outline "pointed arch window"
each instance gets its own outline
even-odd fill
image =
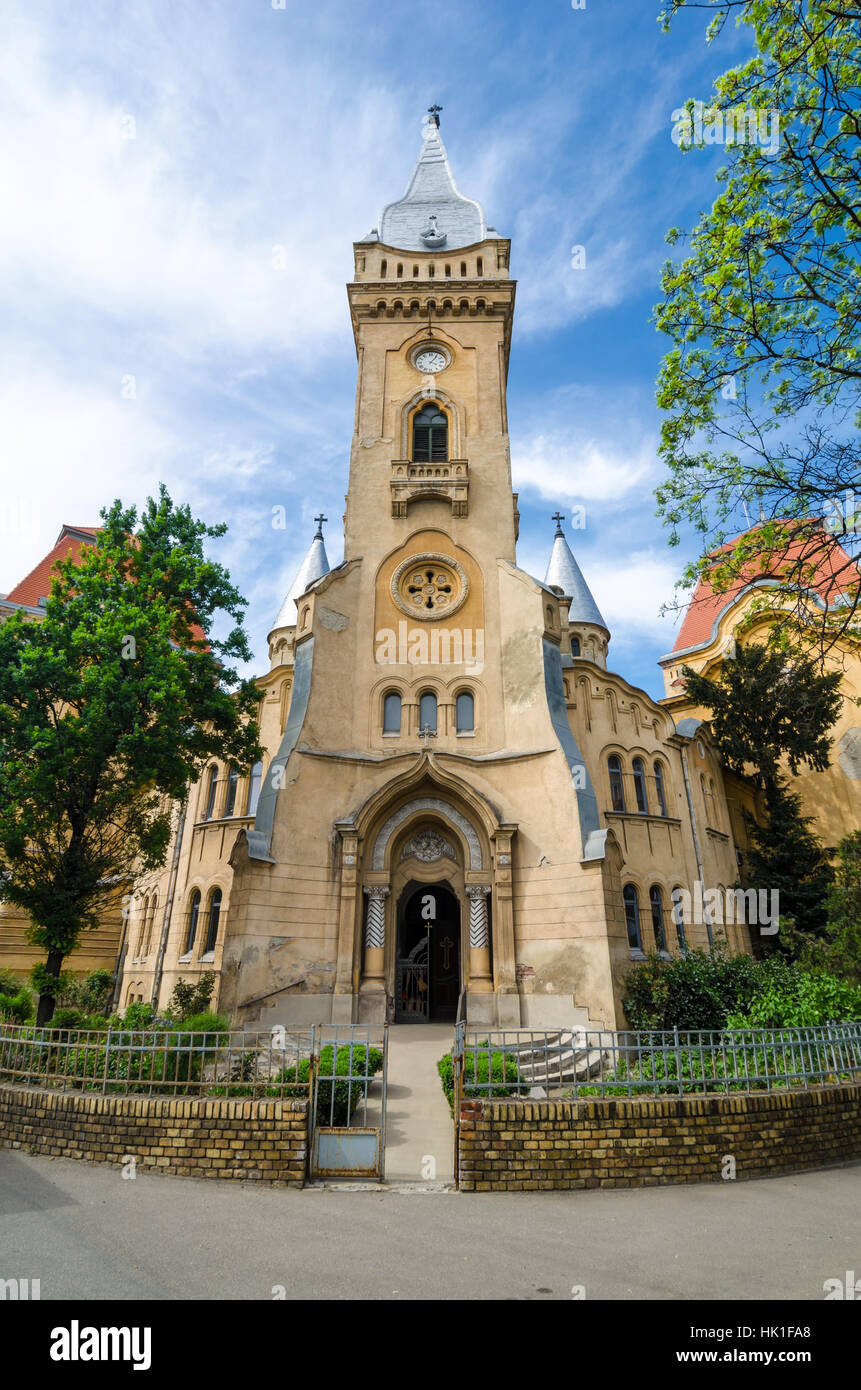
[[[420,698],[420,712],[419,719],[420,729],[428,728],[436,734],[437,728],[437,696],[432,692],[424,692]]]
[[[396,692],[389,692],[384,698],[383,723],[383,732],[387,734],[400,734],[402,723],[402,702],[400,694]]]
[[[622,769],[620,757],[612,754],[608,760],[612,810],[620,812],[625,812],[625,801]]]
[[[236,801],[239,778],[239,771],[236,765],[231,765],[228,772],[224,816],[231,817],[235,814]]]
[[[146,928],[148,919],[149,905],[149,896],[147,895],[144,899],[141,911],[141,919],[138,933],[137,950],[135,954],[135,958],[141,958],[144,953],[144,945]]]
[[[639,913],[639,903],[637,889],[633,884],[627,884],[623,891],[623,897],[629,946],[632,951],[642,952],[642,943]]]
[[[150,902],[146,934],[143,951],[143,956],[147,957],[150,951],[158,903],[158,894],[154,893]]]
[[[672,916],[680,949],[685,952],[687,948],[684,923],[684,891],[678,884],[672,891]]]
[[[215,806],[218,776],[218,771],[217,767],[214,763],[209,769],[203,818],[204,820],[208,820],[212,818]]]
[[[413,451],[412,458],[414,462],[427,462],[448,461],[448,419],[436,403],[430,402],[413,419]]]
[[[250,772],[246,808],[246,815],[255,815],[259,799],[262,782],[263,768],[262,761],[258,761],[252,767]]]
[[[662,893],[660,885],[652,885],[649,894],[653,931],[657,949],[661,952],[667,953],[667,945],[664,921],[664,913]]]
[[[212,891],[210,901],[207,925],[207,933],[204,945],[204,954],[209,954],[213,952],[216,945],[222,901],[222,891],[219,887]]]
[[[668,814],[664,776],[662,765],[660,761],[655,761],[653,767],[655,782],[655,786],[660,815],[666,817]]]
[[[638,757],[633,760],[632,765],[637,811],[643,814],[648,812],[648,804],[645,772],[643,760]]]
[[[196,935],[200,909],[201,897],[199,890],[195,889],[190,898],[188,923],[185,946],[185,955],[191,954],[193,948]]]

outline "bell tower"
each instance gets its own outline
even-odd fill
[[[469,536],[471,549],[482,568],[502,558],[514,563],[517,528],[516,500],[512,494],[506,404],[506,389],[515,289],[509,274],[510,241],[486,226],[482,206],[458,192],[439,129],[439,107],[433,106],[426,117],[422,147],[405,196],[384,208],[378,226],[354,246],[355,277],[347,288],[358,362],[355,423],[345,521],[345,560],[361,557],[371,568],[419,528],[445,532],[455,544]]]
[[[584,990],[599,1019],[616,1018],[619,988],[609,961],[626,948],[613,844],[568,716],[573,666],[568,617],[574,561],[563,556],[545,584],[516,566],[517,500],[512,490],[506,395],[515,292],[509,273],[510,242],[487,225],[481,204],[461,194],[452,175],[435,106],[430,108],[416,165],[404,196],[384,207],[377,226],[354,245],[354,275],[348,294],[357,358],[357,384],[342,563],[329,570],[319,536],[270,638],[274,671],[289,667],[290,699],[277,752],[267,767],[253,826],[239,834],[230,860],[235,875],[222,999],[236,1009],[271,1007],[286,1019],[375,1022],[455,1018],[505,1026],[582,1016]],[[603,619],[580,604],[584,635],[604,639]],[[528,996],[533,976],[542,984],[536,1004]]]

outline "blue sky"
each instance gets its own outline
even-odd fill
[[[690,226],[714,197],[719,150],[680,152],[670,139],[671,112],[691,96],[708,100],[713,76],[744,55],[745,37],[731,29],[709,50],[702,10],[681,18],[668,37],[657,26],[658,0],[515,3],[302,3],[292,0],[174,0],[21,4],[6,0],[0,20],[0,174],[5,206],[0,238],[0,403],[4,482],[0,508],[0,592],[7,592],[50,548],[62,523],[93,524],[109,500],[140,501],[161,481],[209,521],[228,520],[231,533],[213,549],[249,600],[248,625],[259,671],[266,667],[265,635],[310,541],[315,511],[326,511],[328,557],[337,563],[353,416],[355,358],[344,287],[352,272],[351,242],[375,226],[384,203],[402,195],[421,145],[421,116],[433,100],[443,105],[442,131],[461,192],[483,202],[488,222],[511,239],[518,300],[509,385],[512,462],[522,515],[518,562],[541,578],[553,539],[552,511],[585,505],[587,525],[568,537],[613,634],[610,665],[657,697],[664,691],[656,660],[674,641],[676,619],[657,615],[672,595],[687,552],[669,549],[651,494],[659,475],[654,382],[664,344],[650,322],[669,226]],[[287,507],[287,530],[272,529],[272,508]],[[585,247],[585,268],[571,268],[574,245]],[[272,264],[274,246],[285,247],[283,269]]]

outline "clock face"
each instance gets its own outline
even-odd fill
[[[414,359],[414,366],[424,373],[436,374],[448,366],[448,358],[441,351],[429,349],[419,352]]]

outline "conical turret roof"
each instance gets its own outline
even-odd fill
[[[563,519],[558,512],[554,518],[557,523],[552,550],[544,582],[549,587],[558,587],[571,598],[569,621],[588,623],[599,626],[609,631],[564,535],[561,523]]]
[[[318,515],[316,532],[300,568],[272,626],[272,631],[285,627],[293,626],[297,623],[298,615],[296,601],[310,586],[316,580],[328,573],[330,568],[323,537],[322,525],[326,518]]]

